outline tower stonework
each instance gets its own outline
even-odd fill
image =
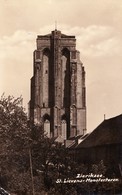
[[[41,126],[46,133],[48,137],[58,137],[60,136],[64,139],[68,139],[75,136],[84,134],[86,129],[86,101],[85,78],[85,71],[82,63],[80,60],[80,53],[76,49],[76,41],[75,36],[69,36],[62,34],[59,30],[54,30],[51,34],[42,36],[37,36],[37,48],[34,52],[33,61],[33,76],[31,79],[31,88],[30,111],[30,119],[32,123],[36,125]]]

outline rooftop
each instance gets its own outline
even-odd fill
[[[122,143],[122,113],[121,115],[105,120],[94,130],[78,145],[77,144],[76,148],[85,148],[98,146],[114,144],[118,144]]]

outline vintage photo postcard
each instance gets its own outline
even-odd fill
[[[110,1],[100,0],[29,0],[0,0],[0,22],[1,26],[0,35],[0,194],[3,195],[104,195],[122,195],[122,24],[122,1],[108,0]]]

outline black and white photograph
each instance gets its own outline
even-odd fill
[[[0,195],[105,195],[122,195],[122,0],[116,0],[20,0],[0,0],[0,105]]]

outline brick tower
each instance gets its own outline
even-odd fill
[[[55,30],[50,34],[42,36],[37,36],[37,48],[34,52],[33,63],[33,76],[31,79],[31,94],[29,114],[30,116],[30,120],[36,125],[42,126],[43,130],[46,132],[48,137],[57,137],[61,136],[64,140],[78,135],[84,135],[86,128],[86,115],[85,74],[84,68],[82,63],[80,60],[80,53],[76,49],[76,41],[75,36],[69,36],[62,34],[59,30]]]

